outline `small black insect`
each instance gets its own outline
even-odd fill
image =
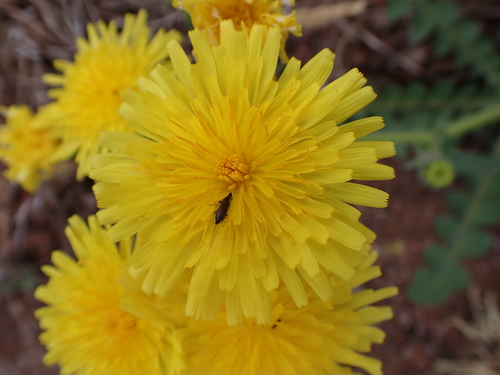
[[[224,221],[228,215],[227,215],[230,205],[232,198],[232,193],[228,193],[230,194],[223,199],[223,200],[219,201],[219,205],[218,209],[214,212],[215,222],[216,225]]]

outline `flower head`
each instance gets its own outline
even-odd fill
[[[126,88],[133,88],[140,76],[147,75],[156,64],[165,60],[167,56],[165,45],[170,39],[179,39],[180,35],[175,30],[165,33],[162,29],[149,41],[151,32],[146,23],[148,14],[141,10],[138,15],[126,15],[123,29],[120,34],[114,21],[107,25],[100,20],[96,25],[91,24],[87,25],[88,40],[82,39],[77,40],[78,51],[73,62],[56,60],[54,65],[62,74],[47,74],[43,77],[47,83],[62,87],[48,91],[49,95],[56,100],[60,109],[59,116],[53,121],[63,140],[55,159],[67,159],[76,155],[78,165],[77,178],[81,179],[90,172],[92,157],[102,151],[97,142],[100,131],[109,130],[124,132],[131,132],[117,112],[121,102],[121,92]]]
[[[395,295],[397,290],[394,286],[377,290],[362,290],[352,293],[352,289],[380,275],[380,269],[372,265],[377,256],[374,252],[357,267],[357,275],[347,282],[333,277],[331,281],[336,293],[331,301],[325,302],[318,298],[313,291],[307,288],[311,298],[309,305],[301,308],[296,307],[287,289],[282,286],[272,293],[272,322],[261,326],[253,319],[244,319],[241,326],[228,326],[222,310],[215,321],[206,321],[191,319],[186,328],[191,332],[189,343],[184,343],[186,370],[186,375],[204,374],[209,375],[246,375],[263,374],[286,375],[303,375],[353,374],[351,367],[361,368],[373,375],[382,375],[380,361],[363,354],[371,350],[371,344],[383,342],[385,335],[383,331],[371,325],[392,318],[392,311],[390,307],[374,307],[368,305]]]
[[[128,267],[128,259],[131,248],[129,241],[123,241],[119,252],[93,216],[89,220],[89,228],[80,218],[75,216],[69,220],[70,224],[66,232],[78,260],[74,260],[61,251],[54,251],[51,258],[55,266],[43,266],[43,271],[50,278],[47,286],[40,286],[35,293],[35,297],[48,305],[37,310],[35,314],[40,321],[40,325],[44,331],[39,339],[49,349],[43,361],[48,365],[59,364],[62,374],[125,375],[150,374],[165,374],[163,357],[170,352],[169,345],[171,335],[166,324],[166,315],[155,320],[150,317],[160,315],[151,313],[153,302],[144,292],[141,296],[127,294],[129,298],[135,298],[135,304],[141,306],[142,312],[147,318],[140,318],[121,307],[121,299],[129,291],[120,286],[119,279],[124,268]],[[133,287],[129,293],[133,293]]]
[[[198,29],[203,31],[206,36],[213,45],[218,44],[220,40],[220,23],[224,20],[232,20],[237,30],[251,30],[252,26],[257,24],[280,29],[282,36],[280,54],[284,61],[288,60],[285,50],[285,44],[289,34],[300,36],[302,35],[301,26],[296,22],[295,11],[289,15],[284,15],[282,11],[282,5],[294,5],[294,0],[287,1],[279,0],[173,0],[173,6],[190,14],[193,26]]]
[[[221,300],[226,299],[228,322],[238,325],[244,317],[257,317],[258,323],[271,322],[270,291],[277,288],[281,279],[298,307],[306,305],[309,297],[304,282],[323,300],[328,301],[335,294],[326,274],[331,272],[346,280],[355,274],[355,265],[366,256],[363,245],[374,240],[375,235],[358,221],[361,212],[346,203],[385,208],[389,196],[379,190],[349,181],[394,178],[393,168],[377,164],[377,160],[395,154],[392,142],[359,142],[355,140],[384,126],[381,117],[372,117],[337,126],[374,99],[375,95],[360,72],[353,70],[321,89],[333,67],[333,54],[325,49],[301,69],[300,62],[292,58],[277,81],[274,77],[280,42],[280,31],[255,25],[249,34],[235,30],[232,21],[221,22],[221,45],[211,47],[199,29],[190,33],[198,63],[192,64],[176,41],[167,44],[175,72],[159,66],[146,78],[139,80],[140,91],[126,90],[121,114],[141,136],[108,132],[101,135],[102,145],[117,152],[98,155],[91,177],[99,182],[93,187],[101,210],[97,216],[103,224],[116,223],[108,232],[114,242],[137,232],[144,245],[131,256],[133,277],[144,277],[143,290],[165,296],[186,268],[193,268],[186,311],[189,316],[216,318]]]
[[[32,192],[36,190],[40,182],[47,179],[51,176],[53,163],[51,159],[59,144],[59,140],[49,131],[43,128],[46,121],[53,109],[53,106],[45,106],[40,108],[38,114],[33,114],[29,107],[25,106],[11,106],[7,108],[1,107],[0,111],[6,119],[6,125],[0,129],[0,158],[9,167],[4,173],[6,178],[13,182],[19,183],[25,190]]]

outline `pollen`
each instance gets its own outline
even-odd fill
[[[249,171],[250,173],[250,169],[246,163],[244,156],[238,154],[234,154],[228,157],[221,154],[221,160],[219,160],[215,166],[214,170],[216,174],[218,174],[219,179],[226,182],[230,185],[229,190],[233,189],[240,183],[244,182],[250,178]]]

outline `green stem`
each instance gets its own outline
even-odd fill
[[[475,113],[461,118],[447,124],[444,133],[449,137],[456,137],[489,124],[495,121],[500,121],[500,106],[495,105],[484,109],[478,113]],[[401,144],[429,144],[435,141],[437,136],[435,132],[428,130],[420,130],[418,131],[382,131],[372,134],[366,136],[366,140],[375,141],[392,141]]]
[[[392,141],[396,143],[409,143],[413,144],[418,143],[431,143],[435,136],[432,131],[381,131],[374,134],[367,135],[363,140],[376,141]]]
[[[445,132],[448,136],[455,137],[459,136],[466,132],[477,129],[478,128],[500,119],[500,106],[497,105],[486,108],[478,113],[463,117],[456,121],[449,123],[446,128]]]
[[[380,111],[393,111],[416,110],[420,111],[425,110],[454,110],[461,109],[476,110],[498,102],[498,98],[494,97],[492,92],[489,97],[479,98],[454,98],[454,97],[422,99],[405,99],[401,100],[395,99],[387,99],[386,95],[382,96],[377,100],[376,109]],[[438,86],[439,82],[435,85]]]

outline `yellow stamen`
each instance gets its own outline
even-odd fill
[[[234,154],[228,157],[221,155],[221,160],[219,160],[215,166],[214,170],[216,174],[218,174],[220,180],[226,182],[230,185],[229,189],[233,189],[239,183],[244,182],[250,178],[249,173],[250,169],[246,163],[244,156],[238,154]]]

